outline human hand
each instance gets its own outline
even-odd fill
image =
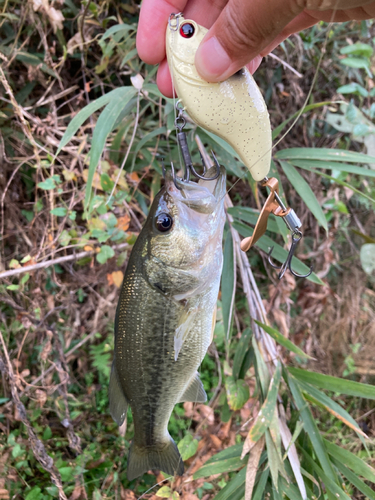
[[[137,47],[139,56],[148,64],[160,64],[157,77],[157,83],[161,92],[168,97],[173,96],[171,79],[166,58],[165,33],[169,16],[173,12],[183,12],[185,19],[192,19],[209,29],[196,54],[195,63],[197,70],[206,81],[216,82],[225,80],[246,64],[252,73],[257,69],[264,55],[269,53],[292,33],[298,32],[315,24],[320,21],[335,22],[343,22],[351,20],[363,20],[375,17],[375,0],[143,0],[141,10],[137,36]]]

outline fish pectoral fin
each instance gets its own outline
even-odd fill
[[[190,402],[203,403],[207,401],[207,395],[205,391],[202,383],[199,377],[199,373],[196,373],[191,380],[187,388],[184,393],[180,399],[179,403],[186,402]]]
[[[119,382],[117,372],[115,366],[115,361],[113,361],[112,366],[109,385],[109,405],[110,413],[115,422],[120,426],[122,425],[126,417],[127,413],[128,406],[128,402],[124,394],[121,386]]]
[[[182,475],[184,472],[184,466],[182,458],[176,445],[172,438],[169,435],[167,443],[162,443],[147,447],[141,447],[136,445],[133,440],[129,451],[127,473],[128,480],[130,481],[151,469],[157,469],[171,475]]]

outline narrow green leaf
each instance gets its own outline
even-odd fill
[[[226,236],[223,257],[223,268],[221,280],[222,317],[223,316],[224,329],[226,338],[229,339],[230,329],[231,331],[232,315],[234,304],[236,284],[236,270],[234,253],[233,242],[231,231],[228,231]]]
[[[300,196],[308,208],[323,228],[328,232],[328,227],[326,218],[322,209],[314,193],[311,188],[307,182],[289,162],[279,161],[288,179],[294,188]]]
[[[108,29],[106,31],[102,36],[101,40],[104,40],[117,33],[119,33],[123,32],[123,35],[125,35],[130,31],[132,31],[136,29],[136,27],[132,25],[124,24],[119,24],[112,26]]]
[[[356,188],[352,185],[335,177],[330,176],[320,171],[317,171],[313,170],[311,171],[335,183],[348,188],[359,195],[367,199],[373,203],[375,203],[375,199],[370,196],[366,194],[362,191]]]
[[[276,489],[278,491],[279,464],[279,462],[276,449],[273,443],[270,433],[266,429],[265,435],[266,439],[266,443],[268,462],[271,474],[273,485]]]
[[[288,384],[293,396],[294,402],[298,409],[306,431],[319,461],[331,481],[336,482],[338,481],[333,469],[323,442],[323,439],[316,424],[309,407],[307,406],[299,387],[296,379],[289,374],[288,377]]]
[[[329,440],[324,440],[325,445],[327,450],[330,455],[346,465],[357,474],[363,477],[367,480],[375,484],[375,469],[370,466],[363,460],[348,450],[328,441]]]
[[[133,171],[136,159],[139,152],[144,146],[148,141],[154,137],[167,133],[167,127],[163,126],[163,127],[158,128],[147,134],[140,140],[132,153],[133,157],[131,169]]]
[[[56,155],[57,156],[61,150],[71,139],[75,134],[81,125],[94,113],[99,109],[109,103],[113,99],[117,100],[118,97],[121,101],[122,96],[126,96],[127,93],[131,91],[134,96],[137,91],[134,87],[122,87],[114,90],[97,99],[86,106],[77,114],[69,124],[60,142]]]
[[[237,345],[237,346],[233,362],[233,366],[232,373],[234,379],[236,380],[239,378],[239,374],[245,357],[247,353],[248,348],[250,344],[251,335],[252,333],[250,328],[246,328],[242,333],[241,337]]]
[[[228,483],[214,498],[214,500],[235,500],[235,498],[240,498],[244,495],[245,485],[246,472],[246,468],[243,468],[235,477],[235,478]]]
[[[106,140],[109,134],[112,130],[117,119],[128,102],[134,95],[138,91],[133,87],[125,87],[120,95],[113,97],[99,117],[93,133],[91,150],[90,151],[90,160],[88,176],[85,193],[85,201],[84,203],[86,210],[90,202],[92,182],[96,168],[105,145]]]
[[[254,334],[252,337],[252,343],[255,355],[256,361],[256,372],[258,380],[259,381],[263,397],[265,399],[269,388],[270,380],[270,374],[267,366],[260,352],[257,341]]]
[[[251,428],[248,436],[250,441],[254,443],[258,441],[265,432],[266,430],[271,424],[275,409],[277,398],[278,390],[281,378],[281,362],[279,361],[276,368],[275,372],[270,382],[270,386],[265,400],[264,401],[254,424]]]
[[[257,242],[255,246],[267,253],[273,246],[272,259],[283,264],[288,256],[288,251],[283,248],[266,235],[263,235]],[[245,237],[253,235],[253,229],[246,225],[240,222],[234,221],[232,225],[241,235]],[[310,269],[296,257],[293,257],[293,267],[294,271],[300,274],[304,274],[308,273]],[[322,285],[326,285],[315,273],[312,273],[307,279],[317,284]]]
[[[369,399],[375,399],[375,386],[352,381],[335,377],[297,368],[289,367],[288,370],[296,379],[303,381],[320,388],[343,394]]]
[[[319,467],[315,460],[313,460],[311,456],[302,448],[300,449],[304,456],[306,460],[312,468],[316,473],[318,477],[324,484],[325,488],[331,492],[333,496],[339,500],[351,500],[350,498],[335,481],[334,482],[328,474],[328,470],[323,467],[323,469]]]
[[[362,436],[367,437],[360,428],[356,421],[352,418],[348,412],[337,403],[325,394],[317,389],[313,386],[304,382],[300,381],[298,383],[304,392],[307,399],[315,404],[323,407],[343,422],[352,429]]]
[[[302,497],[297,487],[295,487],[292,483],[288,483],[283,477],[280,477],[279,486],[280,492],[291,500],[302,500]]]
[[[222,461],[222,460],[241,456],[243,445],[243,443],[240,443],[229,447],[222,451],[212,456],[205,464],[206,465],[214,463],[218,461]]]
[[[279,151],[274,156],[279,160],[292,160],[296,159],[329,161],[348,162],[369,164],[370,163],[375,163],[375,157],[360,153],[344,150],[321,148],[292,148]]]
[[[269,474],[269,468],[267,468],[267,469],[263,471],[257,484],[253,495],[251,500],[262,500],[264,497],[264,492],[267,481]]]
[[[366,499],[375,500],[375,491],[367,485],[355,474],[342,463],[333,457],[333,462],[340,471],[359,491],[365,495]]]
[[[358,42],[355,43],[351,45],[348,45],[340,49],[340,54],[346,55],[349,54],[360,55],[366,57],[371,57],[373,53],[373,48],[368,44]]]
[[[215,474],[225,473],[235,471],[239,469],[245,465],[247,461],[248,456],[243,459],[242,461],[240,457],[229,458],[219,461],[212,463],[206,463],[199,469],[195,472],[193,476],[194,480],[199,478],[208,477]]]
[[[291,162],[294,166],[305,169],[310,171],[317,168],[318,169],[337,170],[364,176],[369,177],[375,177],[375,170],[372,170],[363,166],[359,167],[355,165],[350,164],[331,161],[311,160],[302,160],[298,159],[296,160],[291,160]]]
[[[255,322],[278,343],[290,351],[294,353],[303,358],[313,359],[309,356],[292,342],[281,334],[280,332],[273,328],[254,319]]]

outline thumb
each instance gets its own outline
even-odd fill
[[[195,63],[197,70],[203,79],[210,82],[223,81],[247,64],[253,59],[276,38],[288,23],[304,10],[303,2],[296,0],[230,0],[227,4],[214,24],[205,36],[198,49],[195,58]]]

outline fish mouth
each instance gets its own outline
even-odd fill
[[[217,178],[212,180],[199,179],[199,182],[190,181],[186,182],[176,176],[175,181],[178,187],[177,188],[171,175],[168,175],[166,179],[166,188],[176,201],[180,202],[196,212],[204,214],[210,214],[214,213],[218,205],[223,202],[226,191],[226,172],[224,167],[220,166],[220,172]],[[217,171],[216,167],[211,167],[204,175],[208,178],[213,177]]]

